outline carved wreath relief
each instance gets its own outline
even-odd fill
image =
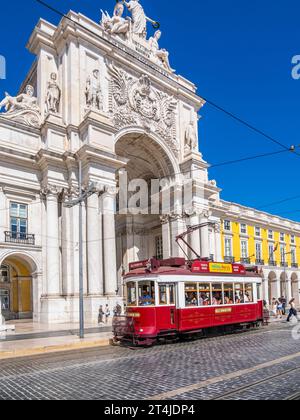
[[[177,101],[172,97],[153,88],[150,78],[143,74],[139,79],[135,79],[122,70],[113,65],[109,65],[109,72],[111,77],[110,90],[110,108],[113,115],[114,124],[116,128],[121,129],[128,126],[140,126],[159,135],[177,155],[179,151],[179,146],[176,137],[176,119],[175,111],[177,108]]]

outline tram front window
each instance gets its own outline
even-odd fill
[[[139,291],[139,305],[142,306],[146,306],[155,305],[155,283],[152,281],[143,281],[139,283],[138,287]]]
[[[136,284],[135,282],[131,282],[127,284],[127,305],[130,306],[137,306],[136,291]]]
[[[253,295],[253,284],[250,283],[245,285],[245,303],[252,303],[254,302]]]

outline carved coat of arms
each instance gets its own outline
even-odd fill
[[[150,78],[146,75],[142,75],[138,80],[130,76],[124,71],[110,64],[109,71],[111,77],[110,92],[110,109],[112,113],[115,126],[120,129],[130,126],[140,126],[159,135],[173,151],[177,155],[179,151],[179,145],[176,136],[176,117],[177,101],[172,97],[155,89],[152,85]]]

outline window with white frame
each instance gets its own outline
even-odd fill
[[[294,244],[295,244],[295,235],[291,235],[291,243]]]
[[[224,230],[227,231],[231,231],[231,222],[228,220],[224,220]]]
[[[269,257],[269,261],[274,261],[274,248],[273,244],[269,244],[268,249]]]
[[[10,205],[10,226],[12,237],[16,239],[26,239],[27,232],[28,226],[28,206],[25,204],[13,202],[11,202]]]
[[[256,260],[257,260],[261,261],[262,259],[262,244],[260,242],[256,242],[255,248],[256,252]]]
[[[245,240],[241,241],[241,258],[247,258],[248,256],[248,245],[247,241],[243,241]]]
[[[232,255],[232,239],[230,238],[225,238],[225,257],[231,257]]]
[[[297,260],[296,262],[296,249],[295,247],[291,247],[291,262],[292,264],[296,264]]]
[[[281,232],[280,235],[280,241],[283,242],[285,241],[285,234]]]
[[[268,230],[268,239],[269,239],[273,240],[274,236],[274,234],[273,230]]]
[[[260,237],[261,235],[261,228],[257,226],[255,228],[255,235],[256,237]]]
[[[247,225],[245,224],[241,224],[240,227],[240,233],[243,234],[247,234]]]
[[[282,245],[281,244],[280,249],[281,263],[285,263],[285,258],[286,254],[285,247],[286,246]]]

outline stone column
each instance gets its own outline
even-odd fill
[[[114,189],[108,189],[101,197],[102,201],[103,217],[103,233],[104,277],[104,289],[105,295],[110,296],[115,296],[117,288],[117,271],[116,264],[117,266],[116,255],[116,240],[115,217],[115,199],[116,193]]]
[[[3,187],[0,187],[0,210],[1,214],[0,233],[0,242],[5,242],[5,233],[4,233],[7,229],[9,232],[10,228],[7,218],[8,213],[9,215],[9,210],[6,210],[7,204],[7,202]]]
[[[166,259],[170,258],[171,256],[171,251],[170,232],[170,226],[169,217],[167,216],[162,216],[161,218],[162,228],[163,248],[163,258]]]
[[[182,250],[177,244],[176,241],[176,237],[180,234],[186,231],[186,224],[182,216],[183,215],[175,215],[177,214],[170,216],[170,230],[171,252],[171,256],[174,257],[181,257],[186,258],[186,256]],[[181,245],[186,252],[187,252],[186,246],[182,243],[181,244]]]
[[[47,294],[57,296],[61,294],[60,285],[60,251],[59,230],[58,207],[58,197],[59,193],[57,189],[55,187],[48,189],[47,196],[47,210],[46,214],[47,222],[47,288]]]
[[[88,295],[103,295],[104,290],[103,285],[103,270],[102,247],[102,215],[99,208],[99,194],[94,194],[88,198],[87,205],[87,248],[88,270]]]
[[[201,257],[204,258],[209,258],[210,256],[209,236],[209,229],[208,225],[205,225],[205,226],[201,228]],[[202,216],[200,220],[201,225],[202,224],[206,223],[207,224],[209,220],[209,216],[205,211]]]
[[[292,296],[292,288],[291,279],[288,275],[287,273],[286,276],[287,274],[286,285],[287,301],[289,302],[291,300]]]
[[[195,230],[190,236],[190,245],[193,249],[199,256],[201,255],[200,238],[200,234],[199,230]],[[199,225],[199,216],[198,214],[194,214],[190,216],[189,220],[189,224],[190,226],[194,226]],[[196,259],[196,255],[192,252],[190,250],[189,254],[192,259]]]
[[[33,320],[36,322],[40,322],[41,310],[41,300],[43,285],[43,276],[41,272],[36,272],[32,274],[32,286],[33,294],[32,292],[33,312]]]

